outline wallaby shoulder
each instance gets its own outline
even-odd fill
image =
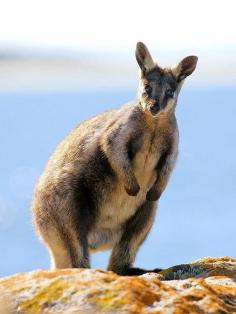
[[[147,48],[143,43],[139,42],[136,47],[135,55],[140,68],[140,75],[137,99],[119,108],[104,112],[84,121],[74,128],[57,147],[49,161],[36,187],[32,206],[35,225],[37,230],[47,247],[50,255],[52,268],[90,267],[89,252],[112,248],[108,269],[124,275],[131,274],[140,274],[144,272],[132,268],[136,253],[139,247],[145,239],[153,223],[156,210],[156,204],[166,187],[176,160],[178,149],[178,130],[175,118],[175,110],[179,93],[184,81],[195,69],[197,62],[197,56],[189,56],[180,61],[176,66],[169,68],[162,68],[155,62]]]

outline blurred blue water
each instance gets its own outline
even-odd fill
[[[177,113],[180,132],[180,155],[169,185],[160,201],[157,219],[148,238],[138,253],[135,265],[149,268],[162,267],[187,262],[205,256],[217,256],[228,255],[235,256],[236,182],[236,89],[225,88],[219,89],[207,88],[190,89],[185,86],[180,97]],[[111,107],[116,107],[134,97],[136,91],[86,91],[88,92],[0,93],[0,141],[1,145],[0,162],[0,276],[22,271],[48,267],[49,263],[47,252],[35,236],[31,223],[30,204],[33,187],[49,156],[57,144],[71,128],[85,118]],[[92,256],[93,267],[105,268],[107,262],[108,252]]]

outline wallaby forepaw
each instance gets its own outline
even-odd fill
[[[128,195],[132,196],[136,196],[140,190],[140,187],[138,183],[136,184],[132,185],[134,186],[126,187],[125,185],[125,189]]]
[[[156,201],[160,198],[160,194],[159,191],[158,191],[154,189],[150,189],[147,193],[146,196],[146,200],[149,201]]]

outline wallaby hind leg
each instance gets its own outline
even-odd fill
[[[50,258],[51,269],[70,268],[74,267],[71,265],[73,264],[71,256],[72,255],[71,248],[69,248],[66,244],[66,242],[58,232],[57,230],[50,230],[49,235],[48,233],[47,238],[46,240],[44,236],[44,241],[48,250]],[[49,238],[51,238],[51,242],[50,240]],[[74,252],[73,255],[75,255]]]
[[[86,242],[81,243],[81,241],[74,235],[64,228],[59,231],[57,230],[51,230],[50,233],[52,241],[47,240],[46,245],[48,249],[51,261],[51,269],[70,268],[90,268],[89,262],[88,251]]]
[[[137,210],[135,214],[129,219],[124,227],[123,233],[120,239],[117,244],[113,248],[109,263],[108,269],[117,273],[121,275],[136,275],[144,273],[148,271],[137,268],[132,268],[136,253],[139,247],[145,239],[153,223],[154,218],[156,209],[156,203],[154,202],[145,201]]]
[[[73,229],[61,225],[57,222],[55,227],[55,220],[52,225],[47,221],[47,226],[44,228],[37,226],[38,231],[49,252],[51,263],[51,269],[70,268],[90,268],[88,252],[87,243],[84,236],[83,242],[82,239],[77,237],[77,232],[73,232]]]
[[[89,268],[89,261],[86,228],[82,225],[80,229],[78,224],[76,224],[76,213],[80,211],[80,209],[76,207],[73,197],[70,193],[64,194],[57,191],[45,196],[44,191],[38,191],[36,192],[33,204],[33,218],[36,229],[40,237],[46,246],[50,256],[52,269],[63,268]]]

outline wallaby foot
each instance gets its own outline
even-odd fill
[[[162,269],[157,268],[152,270],[148,270],[139,268],[132,267],[130,268],[129,268],[125,270],[124,271],[121,275],[124,276],[137,276],[152,272],[157,273],[161,271]]]

